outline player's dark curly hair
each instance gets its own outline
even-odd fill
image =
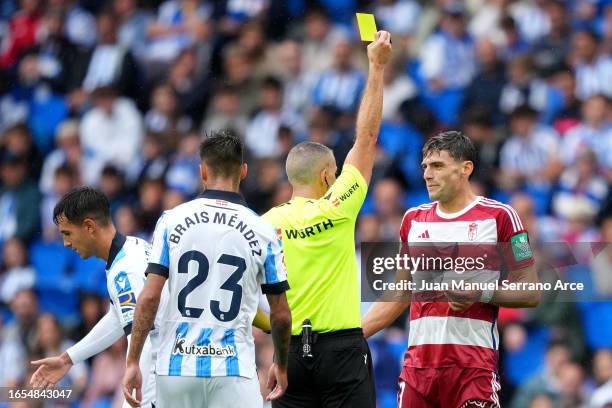
[[[100,191],[91,187],[86,186],[73,189],[64,195],[56,205],[53,211],[53,220],[57,225],[62,218],[74,224],[81,224],[85,218],[89,218],[93,219],[103,225],[107,225],[110,221],[110,204],[107,197]]]
[[[244,146],[241,140],[232,132],[228,130],[214,131],[206,134],[200,146],[200,154],[201,160],[219,176],[224,177],[228,177],[239,176],[240,168],[243,163]]]
[[[447,132],[442,132],[431,138],[426,142],[422,150],[423,157],[426,157],[433,152],[447,151],[453,159],[461,161],[471,161],[475,164],[476,152],[474,144],[465,134],[459,131],[445,131]]]

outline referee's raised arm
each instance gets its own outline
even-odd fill
[[[358,408],[374,408],[376,404],[371,355],[361,327],[359,279],[354,237],[356,220],[366,196],[371,176],[382,112],[384,67],[391,57],[391,43],[389,33],[382,31],[376,34],[376,40],[368,46],[369,75],[357,117],[356,140],[345,161],[340,175],[336,178],[337,166],[333,151],[325,145],[309,141],[294,146],[288,154],[286,165],[287,176],[293,190],[291,200],[268,211],[263,218],[275,227],[278,235],[282,239],[288,283],[291,288],[286,294],[292,316],[291,340],[288,358],[288,387],[284,395],[272,403],[273,408],[289,408],[305,406],[332,406]]]
[[[344,162],[352,165],[358,169],[368,183],[370,181],[382,115],[383,95],[384,84],[383,79],[384,68],[392,56],[391,37],[387,31],[379,31],[374,42],[370,43],[367,48],[369,64],[369,72],[367,82],[358,113],[356,123],[356,139]]]

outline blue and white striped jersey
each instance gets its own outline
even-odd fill
[[[130,236],[126,237],[117,233],[112,242],[106,267],[107,287],[111,302],[126,335],[131,335],[132,321],[136,305],[137,297],[143,289],[146,280],[145,273],[150,246],[147,242],[139,238]]]
[[[249,209],[239,194],[208,189],[202,196],[163,213],[155,228],[148,272],[167,277],[170,296],[161,322],[158,360],[156,370],[157,375],[209,377],[236,376],[251,378],[256,374],[254,341],[252,334],[252,324],[259,301],[259,285],[264,293],[280,294],[288,289],[281,243],[274,228]]]

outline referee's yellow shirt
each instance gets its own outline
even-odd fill
[[[296,197],[288,202],[272,209],[263,215],[264,219],[276,227],[278,233],[282,240],[290,289],[286,294],[292,314],[292,335],[300,335],[303,319],[311,319],[313,331],[326,332],[361,327],[360,304],[354,237],[356,219],[365,198],[368,186],[360,172],[353,165],[345,164],[342,173],[322,198],[318,200]]]

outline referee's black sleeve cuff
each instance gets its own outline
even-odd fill
[[[149,263],[147,268],[145,272],[146,277],[149,273],[161,276],[167,279],[169,276],[169,268],[163,265],[158,264],[154,263]]]
[[[289,285],[287,281],[282,281],[277,283],[269,284],[262,284],[261,287],[263,294],[269,294],[278,295],[283,293],[290,289]]]

